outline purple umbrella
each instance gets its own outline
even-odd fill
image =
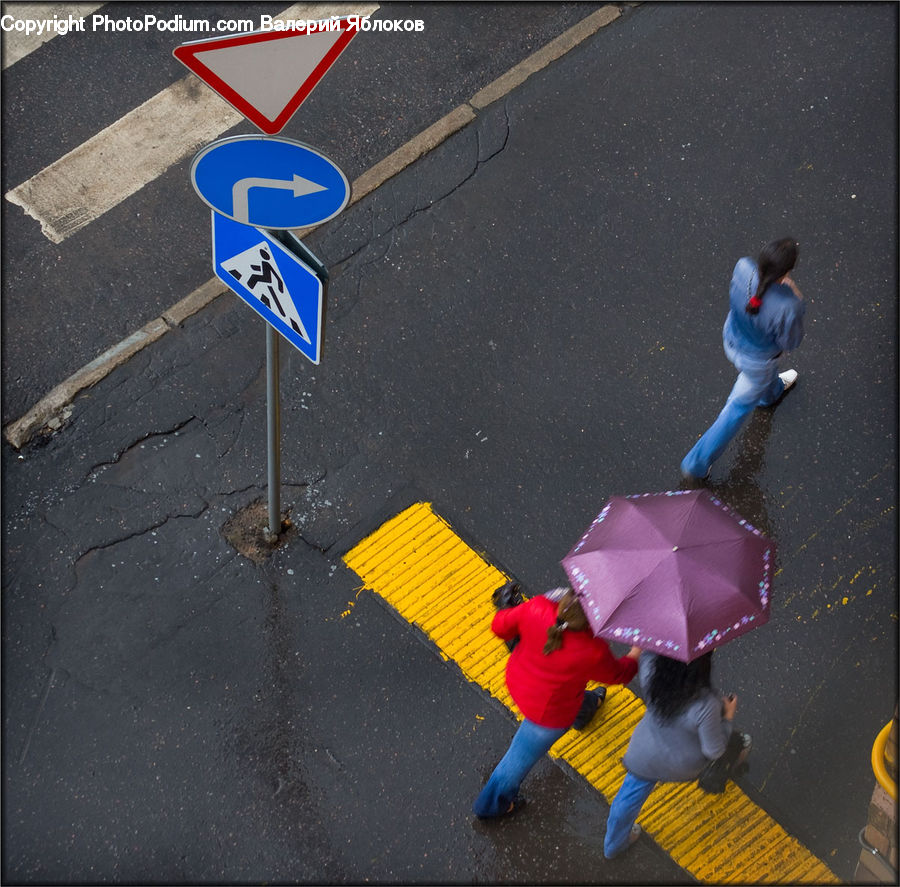
[[[683,491],[613,497],[562,562],[597,637],[634,645],[687,662],[767,621],[776,544],[706,490]]]

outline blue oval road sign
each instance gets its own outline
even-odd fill
[[[344,174],[332,161],[316,150],[299,142],[287,139],[246,135],[222,139],[207,146],[196,155],[191,165],[191,181],[200,198],[216,212],[238,222],[256,227],[277,230],[309,227],[334,217],[346,206],[350,195],[350,186]]]

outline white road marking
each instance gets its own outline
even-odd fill
[[[153,97],[21,185],[6,193],[6,198],[40,222],[43,233],[54,243],[59,243],[123,201],[202,145],[241,121],[243,117],[190,74]]]
[[[43,232],[52,242],[59,243],[110,210],[206,143],[242,121],[243,116],[191,74],[153,97],[102,131],[6,194],[6,198],[39,222]],[[296,4],[278,15],[278,20],[325,19],[333,15],[370,15],[379,8],[377,4]]]
[[[55,17],[59,20],[67,20],[70,15],[79,18],[87,17],[105,4],[101,3],[29,3],[11,2],[2,4],[2,12],[13,16],[18,20],[43,20],[52,21]],[[22,31],[2,31],[2,69],[6,69],[29,54],[54,37],[61,36],[54,30],[47,30],[42,34],[34,33],[27,35]]]

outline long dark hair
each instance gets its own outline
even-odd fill
[[[557,617],[555,623],[547,629],[547,638],[543,650],[544,655],[548,655],[561,647],[563,640],[563,632],[570,629],[578,631],[589,629],[589,623],[578,598],[573,590],[569,589],[560,600],[557,609]]]
[[[799,246],[793,238],[783,238],[768,243],[759,254],[757,261],[758,282],[755,294],[749,299],[745,309],[750,314],[757,314],[762,305],[763,296],[768,287],[792,270],[796,263],[799,253]]]
[[[660,719],[664,721],[672,719],[693,699],[704,689],[711,687],[711,666],[712,650],[687,664],[658,654],[655,658],[651,675],[646,689],[648,705],[652,707]]]

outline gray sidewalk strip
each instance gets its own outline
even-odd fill
[[[478,112],[506,96],[530,77],[561,57],[622,14],[617,5],[606,5],[597,10],[480,90],[467,102],[459,106],[363,173],[351,185],[351,206],[372,192],[476,119]],[[94,385],[145,347],[230,290],[215,276],[140,329],[104,352],[54,388],[20,418],[8,424],[3,431],[5,439],[18,451],[43,429],[57,430],[70,413],[70,405],[79,392]],[[313,226],[300,232],[305,236],[320,226]]]

